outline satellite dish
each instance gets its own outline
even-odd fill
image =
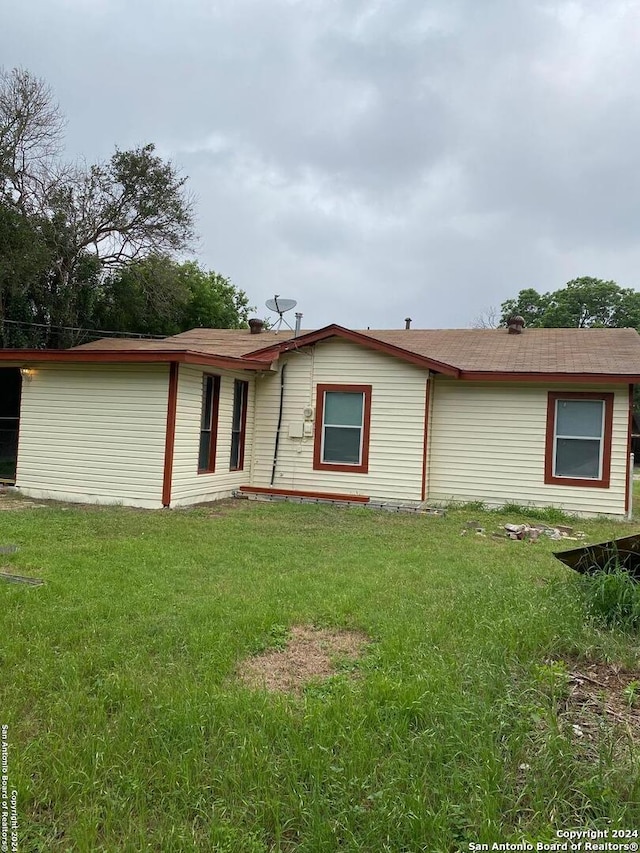
[[[281,327],[283,322],[292,332],[293,329],[288,322],[284,319],[283,314],[288,311],[293,309],[297,304],[297,300],[282,298],[278,295],[275,295],[273,299],[268,299],[265,304],[268,309],[277,313],[279,317],[275,327],[276,334]]]

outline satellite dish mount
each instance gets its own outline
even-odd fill
[[[278,295],[275,295],[273,299],[269,299],[265,302],[268,309],[277,313],[279,318],[274,327],[276,335],[281,328],[283,323],[293,332],[294,330],[284,317],[284,313],[293,309],[297,304],[296,300],[282,298]]]

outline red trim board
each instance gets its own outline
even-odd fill
[[[369,503],[370,496],[345,494],[339,493],[326,493],[315,491],[264,487],[240,486],[239,491],[246,493],[283,495],[284,496],[305,497],[341,501],[349,501],[359,503]]]
[[[170,507],[175,437],[179,367],[178,362],[171,362],[169,372],[167,418],[166,425],[165,448],[162,497],[162,503],[164,507]]]

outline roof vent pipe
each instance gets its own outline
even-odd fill
[[[408,317],[406,318],[405,319],[405,330],[409,330],[411,325],[412,319],[413,318]]]
[[[302,313],[298,312],[297,311],[295,315],[296,319],[295,326],[294,337],[297,337],[300,332],[301,328],[301,322],[303,315]]]
[[[259,334],[262,332],[264,323],[261,319],[257,318],[253,318],[248,321],[250,329],[250,334]]]
[[[519,315],[517,315],[509,318],[507,322],[508,330],[508,334],[521,334],[525,325],[525,321],[523,317]]]

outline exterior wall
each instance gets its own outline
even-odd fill
[[[280,358],[280,364],[287,363],[282,422],[274,487],[278,488],[360,495],[420,502],[422,496],[425,402],[428,371],[401,361],[391,356],[338,339],[333,339]],[[372,385],[371,424],[368,473],[313,470],[314,437],[292,438],[288,436],[289,424],[302,424],[304,407],[315,406],[317,384],[355,384]],[[280,398],[280,371],[273,375],[256,377],[256,412],[254,457],[251,486],[270,487]]]
[[[133,366],[91,365],[43,366],[34,371],[32,379],[23,383],[21,406],[16,486],[26,494],[34,497],[85,502],[114,503],[154,508],[161,507],[168,394],[168,365]]]
[[[628,386],[494,383],[476,383],[428,377],[428,371],[371,349],[335,338],[283,356],[279,364],[286,364],[284,402],[275,480],[271,480],[280,398],[280,371],[252,374],[179,365],[171,505],[185,505],[226,497],[241,485],[369,496],[374,499],[422,500],[426,382],[431,381],[427,457],[427,498],[432,501],[482,501],[495,506],[507,503],[560,506],[568,512],[624,516],[627,466]],[[33,497],[161,508],[162,504],[169,365],[50,365],[35,369],[32,380],[23,383],[16,487]],[[549,391],[614,391],[610,489],[544,484],[547,395]],[[368,473],[313,469],[314,436],[290,438],[289,425],[301,427],[304,407],[315,407],[317,384],[372,385]],[[215,473],[197,474],[201,414],[203,373],[217,373],[221,378]],[[249,382],[244,471],[229,472],[234,378]]]
[[[180,365],[179,372],[171,502],[171,506],[192,504],[230,496],[236,488],[251,483],[251,463],[254,422],[254,376],[248,372],[235,372]],[[198,461],[202,404],[203,377],[204,373],[221,376],[215,473],[198,474]],[[230,471],[231,437],[235,378],[249,382],[244,467],[242,471]]]
[[[624,515],[625,509],[628,414],[628,386],[527,385],[507,383],[483,383],[452,381],[437,377],[432,386],[428,457],[428,499],[435,501],[482,501],[491,506],[513,503],[560,507],[569,512],[587,514]],[[544,484],[547,393],[553,391],[615,391],[613,419],[610,489]]]

